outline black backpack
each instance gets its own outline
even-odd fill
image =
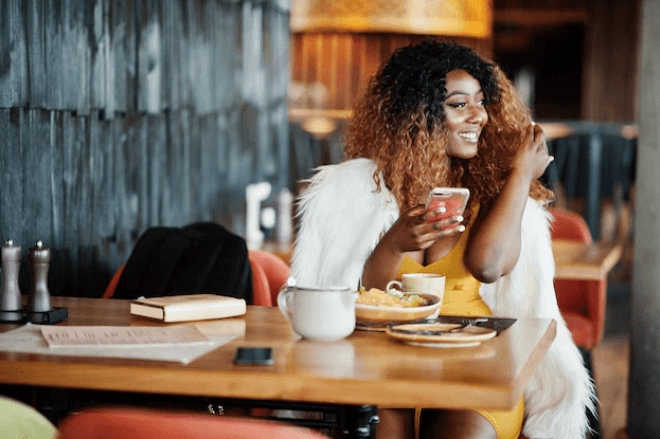
[[[140,237],[131,253],[112,298],[135,299],[139,297],[154,297],[174,295],[205,293],[244,298],[248,304],[252,304],[252,273],[247,246],[243,238],[232,233],[222,226],[214,223],[197,223],[184,227],[152,227],[145,231]]]

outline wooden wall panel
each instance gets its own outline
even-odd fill
[[[22,216],[23,186],[24,166],[15,166],[15,163],[21,163],[23,146],[20,141],[19,119],[21,111],[17,109],[0,109],[0,156],[0,214],[1,218],[0,227],[1,239],[3,243],[10,238],[18,245],[23,245],[23,227],[21,226]]]
[[[21,2],[17,0],[0,1],[0,52],[1,56],[0,63],[0,108],[22,107],[28,105],[27,60],[26,30],[23,19],[25,12],[21,7]]]
[[[638,117],[639,95],[640,48],[641,0],[619,0],[612,2],[598,2],[594,1],[590,9],[590,18],[585,45],[585,62],[583,68],[583,92],[581,118],[585,120],[620,122],[636,121]]]
[[[52,294],[100,296],[111,275],[128,257],[139,236],[151,225],[180,226],[196,221],[215,221],[242,236],[245,232],[245,189],[248,184],[265,180],[273,183],[273,197],[281,188],[290,186],[288,124],[286,95],[289,76],[287,3],[281,1],[215,0],[0,0],[0,240],[12,239],[25,250],[20,282],[26,294],[30,278],[26,252],[38,238],[53,251],[49,281]]]
[[[368,33],[345,34],[323,33],[293,33],[291,37],[292,80],[307,85],[320,81],[326,88],[330,97],[327,103],[319,105],[309,99],[304,103],[305,108],[316,108],[345,110],[352,108],[361,86],[374,74],[382,63],[386,61],[396,48],[422,41],[427,36],[415,35]],[[490,57],[492,52],[492,39],[452,38],[452,40],[470,46],[485,56]]]
[[[641,6],[642,0],[614,0],[605,2],[598,0],[583,1],[575,0],[496,0],[494,4],[495,19],[516,16],[517,25],[535,26],[560,25],[570,23],[583,22],[585,26],[584,57],[582,68],[582,86],[580,116],[582,120],[614,122],[627,122],[636,121],[638,117],[639,93]]]
[[[29,86],[30,90],[30,103],[33,108],[46,108],[47,85],[46,58],[46,43],[44,6],[43,2],[36,0],[29,0],[27,3],[27,32],[29,51],[29,61],[28,65],[30,82]]]

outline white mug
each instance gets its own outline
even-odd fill
[[[278,306],[283,315],[290,320],[294,331],[301,336],[310,340],[331,341],[342,339],[348,336],[354,331],[356,323],[355,312],[355,303],[358,297],[358,292],[347,287],[306,288],[288,285],[279,292],[277,300]]]
[[[389,282],[385,288],[389,291],[395,284],[403,292],[407,293],[428,294],[432,294],[438,296],[441,304],[444,296],[446,277],[442,275],[431,273],[407,273],[402,275],[401,281],[394,280]]]

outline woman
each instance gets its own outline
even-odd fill
[[[397,50],[368,83],[346,132],[345,163],[320,168],[299,200],[300,225],[292,262],[292,275],[300,285],[344,285],[384,288],[387,282],[407,272],[425,271],[445,274],[447,283],[441,314],[457,314],[553,317],[559,322],[557,337],[516,408],[507,412],[469,411],[422,411],[420,432],[423,437],[517,438],[524,423],[523,433],[528,437],[583,438],[587,429],[586,407],[593,409],[593,388],[579,353],[557,309],[553,286],[554,268],[549,235],[549,215],[545,207],[552,194],[538,180],[551,161],[541,128],[533,124],[510,82],[496,65],[483,59],[466,46],[429,40]],[[471,195],[464,216],[436,222],[427,220],[437,212],[425,212],[424,203],[431,188],[439,186],[466,187]],[[380,410],[379,437],[403,437],[412,435],[412,418],[408,411]]]

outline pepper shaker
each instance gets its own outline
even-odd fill
[[[28,300],[27,310],[30,312],[46,312],[51,311],[50,294],[48,287],[48,273],[51,254],[49,248],[44,248],[41,240],[36,242],[35,247],[29,250],[29,259],[31,266],[31,289],[30,296]]]
[[[2,283],[2,288],[0,292],[0,320],[7,321],[18,321],[22,319],[23,315],[21,301],[21,294],[18,281],[19,275],[20,263],[22,255],[22,250],[20,246],[13,246],[13,240],[9,239],[1,249]]]

